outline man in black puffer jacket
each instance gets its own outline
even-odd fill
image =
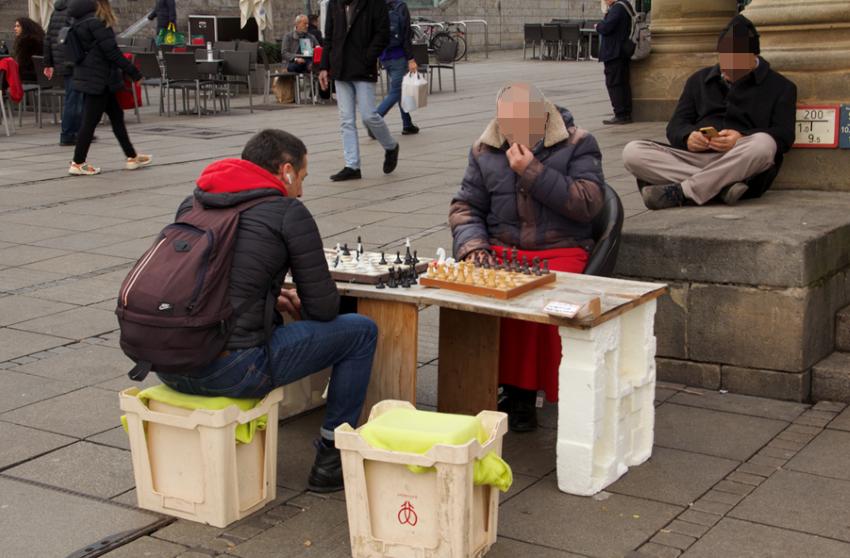
[[[175,0],[157,0],[154,8],[148,16],[149,20],[157,19],[156,32],[158,33],[163,29],[167,28],[170,24],[174,24],[176,28],[177,21],[176,4]]]
[[[225,352],[198,377],[158,374],[163,382],[179,391],[198,395],[260,398],[278,386],[288,384],[332,366],[333,370],[328,392],[326,417],[320,432],[317,457],[308,480],[309,489],[319,492],[332,492],[343,488],[340,455],[333,442],[335,428],[345,422],[356,426],[365,400],[377,338],[377,328],[371,320],[357,314],[338,315],[340,296],[329,272],[318,228],[309,211],[298,199],[307,170],[307,150],[301,140],[281,130],[265,130],[252,137],[244,148],[241,160],[228,159],[211,164],[201,173],[194,195],[183,202],[177,212],[178,216],[192,208],[193,198],[207,208],[229,207],[257,197],[271,196],[268,200],[241,213],[236,237],[230,282],[232,305],[237,308],[253,297],[254,301],[238,318]],[[296,285],[296,290],[281,289],[281,284],[289,271]],[[296,321],[284,326],[280,313],[290,314]],[[269,287],[278,300],[267,295]]]
[[[54,11],[51,16],[45,38],[43,55],[45,70],[45,76],[52,80],[54,75],[58,73],[63,77],[65,93],[64,104],[61,121],[60,146],[73,146],[76,142],[76,137],[81,123],[83,99],[83,95],[72,87],[73,63],[66,60],[64,45],[59,44],[58,37],[60,30],[68,24],[69,19],[67,7],[67,0],[57,0],[54,5]]]

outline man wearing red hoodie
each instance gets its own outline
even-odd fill
[[[240,159],[227,159],[211,164],[202,172],[195,191],[178,209],[177,216],[192,208],[193,198],[209,209],[228,207],[262,196],[269,199],[242,212],[236,236],[230,280],[230,294],[234,308],[255,299],[239,317],[226,349],[198,378],[159,373],[162,382],[179,391],[197,395],[260,398],[278,386],[285,385],[329,367],[334,367],[328,391],[326,417],[320,431],[315,462],[308,478],[308,487],[315,492],[331,492],[343,489],[340,453],[334,446],[334,429],[343,423],[356,425],[363,407],[376,345],[377,329],[373,321],[357,314],[339,314],[339,293],[329,273],[318,228],[308,209],[299,200],[307,173],[307,151],[302,141],[286,131],[267,129],[248,140]],[[280,288],[287,272],[291,273],[297,289]],[[296,320],[284,327],[281,313],[287,313]],[[274,296],[265,296],[269,285]]]

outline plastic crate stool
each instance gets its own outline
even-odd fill
[[[122,418],[129,435],[139,507],[166,514],[219,527],[224,527],[258,510],[276,497],[278,404],[283,398],[283,388],[276,388],[261,400],[246,399],[209,398],[182,394],[162,385],[140,392],[139,388],[130,388],[120,392],[120,407],[126,414]]]
[[[352,554],[353,558],[387,557],[406,558],[470,558],[483,556],[497,540],[499,489],[507,491],[512,481],[510,469],[501,459],[502,439],[507,430],[507,414],[484,410],[475,417],[418,411],[408,402],[388,400],[376,404],[372,409],[367,424],[356,430],[345,424],[335,430],[335,444],[341,450]]]

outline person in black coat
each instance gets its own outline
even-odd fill
[[[84,94],[84,105],[82,123],[79,131],[73,160],[69,169],[69,175],[91,175],[100,173],[100,169],[85,162],[95,129],[103,114],[108,114],[114,132],[127,158],[125,168],[131,171],[147,165],[152,161],[150,155],[137,154],[129,138],[124,120],[124,116],[115,94],[124,88],[124,73],[134,81],[142,79],[140,71],[123,54],[117,44],[112,26],[116,21],[108,0],[71,0],[68,8],[70,17],[75,20],[69,33],[73,33],[83,53],[82,59],[76,62],[72,78],[74,89]]]
[[[177,21],[176,2],[175,0],[157,0],[154,8],[148,16],[149,20],[157,19],[156,30],[157,34],[163,29],[168,28],[169,24],[174,24],[176,28]]]
[[[323,47],[323,35],[319,27],[320,16],[316,14],[309,14],[308,17],[308,27],[307,32],[313,35],[319,45]]]
[[[258,197],[268,200],[245,210],[239,218],[230,273],[230,294],[233,307],[249,306],[238,318],[224,353],[196,377],[159,373],[162,382],[179,391],[196,395],[261,398],[278,386],[285,385],[333,366],[328,392],[326,412],[315,462],[307,480],[309,489],[318,492],[331,492],[343,489],[340,453],[334,446],[334,430],[344,422],[356,427],[363,407],[377,341],[377,327],[369,318],[356,314],[339,314],[340,295],[329,271],[319,230],[309,210],[299,201],[307,171],[307,152],[302,140],[281,130],[262,130],[247,142],[240,159],[226,159],[209,165],[197,180],[197,190],[178,208],[178,218],[196,203],[205,208],[229,207]],[[281,288],[287,272],[291,273],[296,289]],[[283,326],[282,314],[288,314],[296,320]]]
[[[630,83],[630,54],[624,48],[624,43],[629,39],[632,25],[632,19],[628,9],[622,4],[628,0],[603,0],[608,6],[608,10],[602,22],[596,24],[596,30],[601,37],[599,59],[604,65],[606,84],[614,112],[614,118],[603,120],[603,124],[626,124],[631,122],[632,104],[632,97]]]
[[[50,19],[45,37],[43,53],[44,61],[44,74],[51,81],[55,74],[62,76],[65,92],[61,122],[60,141],[60,146],[73,146],[76,142],[76,137],[81,124],[83,104],[83,94],[74,89],[72,83],[73,63],[66,59],[65,46],[59,43],[58,37],[61,29],[69,24],[67,5],[67,0],[57,0],[54,5],[54,11]]]
[[[743,197],[759,197],[766,191],[777,174],[783,156],[794,144],[797,90],[795,84],[770,68],[770,64],[760,56],[759,35],[753,24],[745,16],[737,15],[723,31],[718,41],[719,64],[699,70],[688,79],[675,111],[667,127],[669,146],[645,140],[630,142],[623,151],[624,166],[636,177],[645,205],[652,210],[681,205],[688,201],[701,205],[717,197],[731,206]]]
[[[385,149],[383,172],[388,175],[397,167],[399,143],[391,134],[384,120],[376,111],[375,89],[378,73],[377,60],[389,43],[389,17],[385,0],[330,0],[327,11],[323,52],[320,67],[319,80],[322,90],[329,90],[330,80],[334,80],[340,117],[345,161],[345,168],[329,178],[334,181],[361,179],[359,144],[356,123],[356,106],[360,109],[363,123]]]
[[[14,58],[18,65],[20,78],[24,82],[36,82],[37,78],[32,57],[41,55],[43,51],[44,31],[38,23],[27,17],[21,17],[16,20],[14,27],[15,38],[13,50],[14,50]]]

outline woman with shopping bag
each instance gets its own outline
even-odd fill
[[[412,34],[410,14],[406,3],[402,0],[387,0],[387,7],[389,12],[390,30],[390,42],[380,57],[381,65],[387,70],[390,82],[387,94],[376,110],[383,118],[394,105],[398,104],[403,124],[402,135],[418,134],[419,130],[413,123],[409,113],[404,110],[400,102],[402,94],[402,82],[407,74],[416,74],[418,69],[414,56],[412,46]]]

